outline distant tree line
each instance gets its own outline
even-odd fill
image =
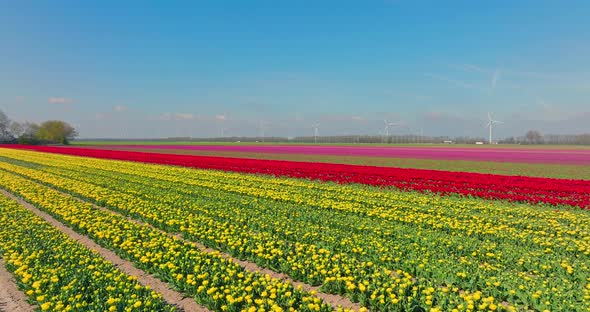
[[[529,130],[524,136],[514,137],[510,137],[499,141],[499,143],[508,144],[541,144],[564,145],[590,145],[590,134],[547,134],[543,135],[540,131],[536,130]]]
[[[435,144],[440,143],[465,144],[474,144],[478,142],[488,144],[488,139],[481,137],[475,137],[461,136],[457,137],[445,136],[403,135],[392,135],[388,136],[378,135],[342,135],[340,136],[318,136],[276,137],[240,137],[236,136],[230,137],[196,138],[182,137],[175,137],[153,140],[162,142],[171,141],[219,142],[270,142],[315,143],[349,143],[368,144],[372,143],[391,144],[402,144],[425,143]],[[530,130],[524,136],[511,137],[498,140],[499,144],[549,144],[590,145],[590,134],[568,135],[544,135],[536,130]]]
[[[478,142],[485,144],[489,143],[487,139],[483,137],[470,137],[462,136],[458,137],[440,136],[400,135],[382,136],[384,135],[344,135],[340,136],[320,136],[316,137],[312,136],[286,137],[242,137],[238,136],[226,137],[197,138],[191,137],[175,137],[154,139],[152,138],[140,139],[141,141],[162,142],[175,142],[182,141],[205,142],[259,142],[292,143],[312,143],[316,142],[319,144],[334,143],[365,144],[375,143],[388,144],[404,144],[423,143],[434,144],[441,143],[464,144],[474,144]],[[513,137],[497,140],[501,144],[520,144],[524,145],[537,144],[590,145],[590,134],[568,135],[543,135],[538,131],[532,130],[521,136]],[[97,139],[103,141],[137,141],[138,139],[108,139]],[[91,141],[98,140],[93,138]]]
[[[244,137],[240,136],[224,137],[197,138],[193,137],[178,137],[160,138],[156,139],[152,138],[138,139],[110,139],[108,138],[86,139],[90,141],[114,141],[123,142],[127,141],[131,142],[135,141],[160,142],[175,142],[182,141],[205,142],[260,142],[293,143],[358,143],[362,144],[371,143],[397,144],[410,143],[442,143],[445,141],[451,141],[454,143],[472,144],[485,141],[484,137],[460,137],[438,136],[403,135],[397,136],[393,135],[389,136],[377,135],[343,135],[341,136],[319,136],[279,137],[275,136],[269,137]],[[82,139],[78,141],[86,141]]]
[[[67,144],[78,135],[78,134],[74,127],[63,121],[57,120],[50,120],[39,124],[28,122],[20,122],[12,121],[4,112],[0,111],[0,143],[38,144]]]
[[[394,144],[428,143],[442,143],[446,141],[450,141],[454,143],[473,144],[479,141],[484,141],[484,139],[480,137],[459,137],[414,135],[409,134],[407,135],[391,135],[387,136],[379,135],[355,135],[333,136],[320,136],[316,137],[312,136],[307,136],[295,137],[290,140],[291,142],[310,143],[355,143],[364,144],[371,143]]]

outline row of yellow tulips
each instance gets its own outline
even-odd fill
[[[313,311],[328,311],[333,309],[315,295],[294,288],[291,284],[263,275],[246,271],[241,267],[230,260],[222,258],[219,254],[201,252],[198,248],[143,225],[132,222],[121,216],[100,210],[45,186],[5,171],[0,171],[0,187],[14,193],[72,227],[76,231],[87,235],[101,245],[114,251],[122,257],[135,263],[139,268],[156,275],[161,279],[173,285],[181,291],[195,298],[196,301],[214,310],[241,311],[277,311],[290,310]]]
[[[0,194],[0,257],[5,259],[7,269],[14,274],[18,285],[27,295],[31,303],[44,311],[173,311],[174,307],[163,302],[161,295],[139,284],[135,277],[124,274],[113,265],[96,253],[77,243],[66,235],[12,200]]]

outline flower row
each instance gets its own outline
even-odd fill
[[[3,147],[27,149],[45,152],[152,163],[240,172],[313,179],[343,183],[355,183],[379,186],[389,186],[404,190],[411,190],[444,194],[455,194],[485,198],[557,205],[568,205],[586,208],[590,207],[590,181],[514,176],[429,170],[319,163],[214,157],[104,150],[85,148],[66,148],[60,147],[8,145]]]
[[[173,285],[178,289],[194,298],[198,302],[214,310],[242,311],[250,309],[261,311],[280,311],[294,309],[304,311],[329,311],[333,309],[315,295],[296,289],[290,284],[268,276],[246,271],[240,266],[216,253],[204,253],[191,244],[185,243],[150,227],[132,222],[121,216],[97,209],[86,203],[82,203],[68,196],[45,186],[4,171],[0,171],[0,186],[42,209],[73,228],[77,231],[88,236],[99,244],[114,251],[123,258],[131,261],[141,269],[154,274],[164,281]]]
[[[7,269],[15,276],[18,285],[27,295],[31,303],[43,310],[62,311],[78,311],[83,310],[106,311],[173,311],[174,307],[163,302],[161,295],[139,284],[135,277],[124,274],[111,263],[85,247],[79,244],[57,229],[21,206],[15,201],[0,194],[0,257],[5,259]]]

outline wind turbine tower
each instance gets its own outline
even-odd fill
[[[319,128],[320,124],[318,123],[317,123],[313,125],[314,133],[314,143],[317,143],[317,138],[319,135]]]
[[[389,131],[390,127],[397,126],[399,125],[396,123],[390,122],[386,120],[384,120],[384,128],[383,132],[384,136],[384,140],[389,137]]]
[[[390,127],[398,126],[400,124],[396,123],[390,122],[386,120],[384,120],[384,126],[385,124],[384,130],[384,134],[385,136],[389,136],[389,131]]]
[[[263,120],[259,120],[259,126],[258,124],[259,130],[259,134],[261,137],[263,143],[265,140],[265,122],[264,124]]]
[[[493,142],[493,128],[494,124],[500,124],[504,123],[502,121],[498,121],[493,119],[491,113],[488,112],[488,122],[487,126],[489,129],[489,144],[492,144]]]

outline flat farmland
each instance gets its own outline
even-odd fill
[[[178,149],[196,151],[235,152],[283,154],[308,155],[351,156],[374,157],[409,158],[427,159],[448,160],[488,161],[501,162],[557,164],[574,165],[590,165],[590,150],[580,149],[542,149],[508,148],[501,149],[489,148],[439,147],[402,147],[364,146],[342,146],[302,145],[298,146],[286,145],[236,145],[232,146],[216,145],[158,145],[154,146],[148,145],[124,145],[120,148],[150,148],[166,150],[174,150]]]
[[[222,142],[216,141],[190,141],[136,140],[77,140],[72,142],[72,145],[79,146],[88,146],[107,145],[111,146],[118,145],[145,145],[156,146],[167,145],[200,146],[204,145],[231,146],[281,146],[285,145],[290,146],[319,146],[370,147],[416,147],[439,148],[437,147],[450,148],[505,149],[512,149],[516,148],[525,149],[541,149],[590,150],[590,146],[584,145],[566,145],[544,144],[540,145],[516,144],[495,144],[491,145],[487,144],[480,145],[468,144],[421,143],[331,143],[325,143],[317,144],[300,142],[291,142],[287,143],[281,142],[242,142],[226,141]]]
[[[438,146],[434,147],[416,146],[389,147],[375,146],[357,146],[257,145],[191,145],[187,144],[177,145],[90,145],[86,147],[111,150],[120,150],[188,155],[217,156],[229,157],[329,163],[406,168],[413,168],[464,172],[473,172],[495,174],[577,179],[590,179],[590,150],[581,148],[559,148],[555,147],[542,149],[537,147],[525,148],[489,147],[458,147]]]
[[[193,162],[178,163],[178,155],[52,147],[0,148],[0,186],[8,197],[5,212],[16,211],[26,204],[53,217],[65,226],[84,236],[167,284],[205,309],[220,311],[274,310],[327,311],[337,310],[408,311],[586,311],[590,306],[590,213],[568,200],[577,193],[562,190],[558,180],[529,178],[511,181],[512,185],[529,188],[526,192],[556,201],[531,203],[473,196],[439,195],[364,185],[358,176],[353,184],[303,179],[314,174],[327,174],[326,168],[283,167],[283,170],[299,170],[300,179],[271,174],[270,169],[278,170],[273,161],[236,162],[190,156]],[[32,291],[32,302],[52,308],[59,304],[59,298],[35,296],[35,278],[24,282]],[[105,307],[121,305],[131,299],[122,294],[111,302],[107,280],[102,284]],[[154,293],[154,310],[179,308],[169,297]],[[13,221],[0,246],[6,246],[14,227],[23,228],[21,236],[27,237],[29,222],[16,225]],[[39,265],[32,261],[25,267],[21,264],[7,267],[13,272],[28,274]],[[352,178],[353,167],[340,167],[343,171],[331,171],[326,177]],[[580,199],[586,201],[588,181],[576,181]],[[458,193],[459,187],[435,182],[438,187]],[[381,171],[362,181],[369,183],[385,177]],[[235,171],[259,165],[258,174]],[[466,175],[461,183],[471,183],[467,190],[477,188],[476,180],[468,180]],[[139,310],[149,299],[143,298],[132,302]],[[429,181],[445,181],[444,176],[431,175]],[[67,284],[72,279],[65,273],[58,278]],[[210,164],[218,166],[216,170],[197,168]],[[135,288],[131,285],[121,285],[116,289]]]
[[[432,193],[444,195],[473,196],[483,198],[557,205],[563,204],[587,208],[590,204],[590,181],[586,180],[560,179],[473,173],[403,168],[360,166],[343,164],[315,163],[254,159],[181,155],[81,148],[36,146],[11,146],[14,148],[44,152],[109,159],[124,160],[198,168],[257,174],[263,174],[282,177],[302,178],[323,181],[329,181],[345,184],[362,184],[402,190]]]

